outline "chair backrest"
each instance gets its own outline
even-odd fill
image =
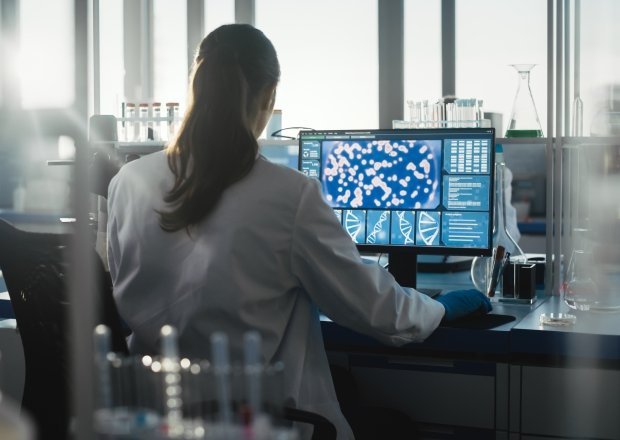
[[[23,347],[26,371],[22,406],[35,420],[40,439],[63,439],[67,437],[70,414],[70,388],[68,338],[69,297],[66,284],[67,277],[71,270],[68,263],[71,234],[54,234],[23,232],[0,218],[0,265],[14,312]],[[93,249],[93,254],[97,261],[96,274],[100,288],[96,296],[100,303],[96,305],[97,321],[110,327],[112,334],[112,347],[114,351],[128,353],[124,332],[112,295],[112,283],[100,260]]]

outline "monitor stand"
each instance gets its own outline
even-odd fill
[[[388,255],[388,270],[394,277],[401,286],[416,288],[417,268],[417,254],[409,252],[390,251]]]

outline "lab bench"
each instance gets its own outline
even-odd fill
[[[361,402],[403,411],[421,425],[422,438],[523,439],[620,439],[620,419],[617,413],[620,406],[620,314],[600,314],[571,311],[558,296],[549,297],[541,294],[532,305],[494,304],[492,315],[451,325],[442,325],[422,343],[412,343],[399,347],[388,347],[368,337],[344,328],[326,318],[321,321],[325,343],[331,361],[350,370],[357,383]],[[541,313],[573,313],[577,318],[576,324],[567,326],[541,326],[539,320]],[[506,316],[515,318],[506,323]]]

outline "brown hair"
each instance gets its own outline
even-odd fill
[[[215,207],[225,189],[248,174],[254,165],[258,150],[258,145],[250,124],[259,110],[259,95],[268,87],[275,86],[279,79],[280,69],[275,48],[262,32],[249,25],[241,24],[232,24],[219,27],[204,38],[199,46],[191,74],[188,108],[178,133],[167,149],[168,164],[175,177],[174,185],[163,199],[172,209],[159,212],[161,229],[172,232],[195,225],[205,218]]]

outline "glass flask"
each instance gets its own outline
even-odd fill
[[[533,137],[542,137],[543,133],[530,87],[530,73],[536,64],[512,64],[511,66],[517,71],[518,77],[518,85],[507,130],[505,134],[506,138]]]
[[[502,147],[498,144],[496,148],[494,197],[492,241],[493,248],[499,245],[504,246],[505,250],[510,253],[510,260],[514,262],[525,262],[527,258],[525,254],[509,231],[506,218],[507,201],[505,196],[506,192],[506,165],[504,161]],[[486,294],[490,283],[489,277],[492,267],[492,257],[477,257],[472,260],[471,270],[470,274],[475,288]]]
[[[595,303],[598,296],[598,287],[592,276],[591,272],[589,269],[592,258],[592,253],[583,249],[574,249],[572,253],[566,275],[566,281],[564,285],[564,302],[570,307],[576,310],[590,310],[591,305]]]
[[[610,274],[604,273],[605,264],[596,261],[595,254],[589,235],[589,230],[585,228],[574,228],[573,233],[574,245],[562,283],[562,293],[564,301],[570,308],[582,311],[613,313],[620,312],[620,304],[617,292],[617,283],[616,270],[612,271],[615,275],[608,279]]]

